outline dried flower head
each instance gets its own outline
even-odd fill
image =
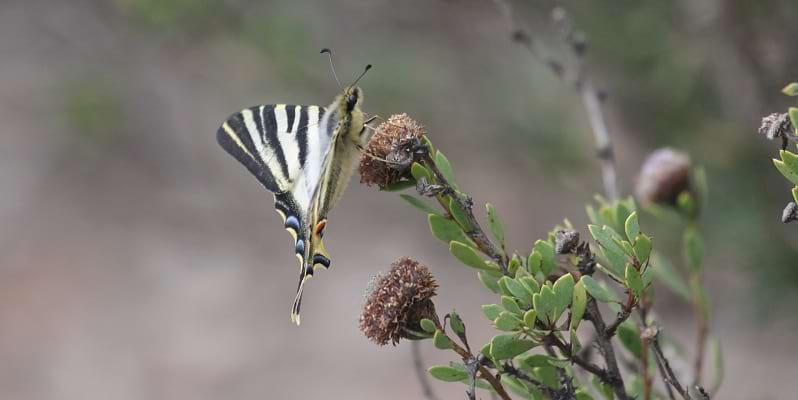
[[[360,328],[368,338],[379,345],[384,345],[390,342],[395,345],[403,338],[414,339],[413,332],[421,332],[420,321],[425,318],[437,321],[434,304],[431,299],[436,293],[437,284],[427,267],[408,257],[403,257],[392,264],[391,268],[387,273],[380,276],[372,283],[370,293],[366,293],[366,299],[359,322]]]
[[[669,205],[676,205],[677,199],[680,194],[690,189],[690,160],[686,154],[669,148],[663,148],[655,151],[645,160],[636,184],[636,193],[638,200],[645,204],[655,203]]]
[[[578,232],[571,229],[562,229],[555,232],[555,254],[568,254],[574,251],[578,247],[580,240],[580,236]]]
[[[413,163],[414,151],[420,140],[426,133],[421,125],[405,114],[397,114],[391,116],[388,120],[380,124],[368,144],[365,155],[361,159],[360,168],[361,182],[370,186],[376,185],[383,189],[409,176],[410,167]]]
[[[787,113],[774,113],[762,118],[762,123],[758,131],[759,133],[764,135],[767,139],[772,140],[778,138],[786,138],[793,135],[792,129],[793,130],[791,121]]]

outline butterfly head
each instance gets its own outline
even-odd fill
[[[356,86],[350,86],[345,92],[345,105],[347,113],[351,113],[358,105],[362,100],[362,92],[360,88]]]

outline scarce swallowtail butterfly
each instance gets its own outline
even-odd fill
[[[276,210],[281,217],[285,228],[294,239],[295,252],[300,264],[300,276],[296,295],[291,312],[292,321],[298,325],[300,321],[300,308],[304,286],[317,268],[330,268],[330,259],[322,241],[327,221],[327,215],[341,197],[354,171],[361,151],[369,139],[362,110],[363,92],[356,84],[371,66],[369,64],[358,79],[343,90],[328,107],[279,104],[254,106],[235,113],[227,119],[217,131],[217,140],[220,146],[247,168],[267,190],[273,192]]]

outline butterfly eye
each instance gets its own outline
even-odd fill
[[[348,111],[352,111],[354,108],[357,102],[357,96],[353,94],[352,94],[347,97],[347,109]]]

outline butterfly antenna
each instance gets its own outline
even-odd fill
[[[334,67],[331,50],[328,48],[324,48],[320,51],[320,55],[326,53],[328,56],[331,70],[335,80],[340,88],[342,88],[341,84],[338,78],[335,70]]]
[[[362,77],[372,68],[372,65],[371,64],[367,64],[364,70],[350,86],[351,87],[357,84]]]

